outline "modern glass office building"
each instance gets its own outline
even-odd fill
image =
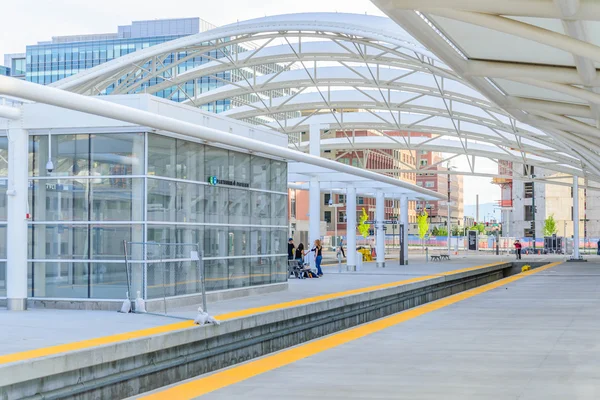
[[[0,65],[0,75],[9,76],[10,76],[10,68],[3,66]]]
[[[124,259],[124,241],[197,244],[204,257],[206,288],[211,291],[285,282],[287,278],[287,162],[233,150],[206,145],[192,139],[148,132],[140,127],[114,129],[91,126],[83,129],[46,129],[29,132],[29,202],[30,218],[28,248],[29,274],[29,297],[37,298],[121,299],[128,287]],[[146,299],[198,293],[199,277],[195,262],[168,260],[168,254],[159,267],[145,256],[134,255],[131,288],[145,291]],[[0,131],[0,242],[6,243],[7,138]],[[0,247],[0,297],[5,296],[6,245]],[[143,94],[144,99],[152,99],[168,110],[168,102]],[[50,172],[46,167],[50,158],[55,168]],[[279,142],[287,143],[283,135]]]
[[[214,28],[214,26],[198,18],[184,18],[180,19],[147,21],[134,21],[132,25],[118,26],[118,33],[53,37],[51,41],[26,46],[26,80],[46,85],[130,53],[168,41]],[[221,81],[230,79],[230,72],[202,79],[198,84],[197,90],[201,92],[211,90],[219,86]],[[172,89],[159,92],[155,95],[177,101],[182,101],[188,98],[182,93]],[[209,61],[208,57],[194,57],[179,66],[181,72]],[[173,62],[174,57],[186,57],[185,51],[175,55],[171,55],[160,61],[166,65]],[[219,112],[229,108],[229,101],[219,101],[215,106],[217,110],[207,110]],[[192,81],[183,85],[187,94],[192,96],[196,87]],[[146,87],[156,84],[160,80],[154,79],[145,83],[138,89],[142,93]],[[224,55],[214,51],[206,55],[212,58],[220,58]],[[115,85],[107,88],[106,93],[111,93]]]

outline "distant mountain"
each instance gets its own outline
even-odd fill
[[[494,203],[485,203],[479,205],[479,218],[480,222],[486,221],[490,219],[490,214],[493,215],[496,220],[500,220],[501,215],[500,210],[496,207],[499,207]],[[475,218],[476,216],[476,205],[464,205],[464,215]]]

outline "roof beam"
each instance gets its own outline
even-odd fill
[[[504,0],[500,1],[494,0],[373,0],[374,3],[401,9],[415,10],[419,10],[423,12],[432,12],[432,10],[442,8],[451,8],[464,11],[499,15],[522,16],[548,18],[561,18],[561,15],[554,5],[552,0]],[[587,1],[583,0],[578,10],[569,17],[571,19],[577,19],[600,20],[600,4],[594,1]]]

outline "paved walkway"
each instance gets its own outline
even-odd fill
[[[183,383],[153,394],[148,399],[168,398],[189,399],[203,393],[205,399],[247,400],[284,397],[291,400],[310,399],[461,399],[517,399],[521,400],[600,399],[600,264],[597,258],[589,258],[597,262],[567,263],[518,275],[320,339],[265,357]]]
[[[0,310],[0,318],[3,327],[0,331],[0,355],[8,354],[63,344],[139,330],[168,325],[180,321],[171,318],[152,315],[122,314],[116,312],[42,309],[31,309],[25,313]],[[487,263],[495,260],[488,257],[460,258],[446,263],[422,263],[402,267],[391,261],[386,269],[376,269],[374,263],[366,264],[362,271],[337,273],[337,266],[324,267],[325,278],[300,280],[291,279],[288,290],[262,295],[252,296],[209,304],[210,314],[217,315],[234,311],[294,300],[405,279],[409,276],[424,275]],[[196,306],[171,311],[177,316],[187,318],[194,318]]]
[[[46,350],[53,346],[64,346],[51,352],[68,351],[105,344],[109,341],[118,341],[190,327],[191,322],[156,315],[122,314],[114,312],[67,310],[34,309],[23,313],[17,313],[0,310],[0,320],[3,328],[0,332],[0,363],[14,361],[15,357],[11,358],[5,355],[23,352],[30,352],[17,359],[37,357],[49,354]],[[385,269],[376,268],[374,263],[366,264],[362,271],[338,273],[337,266],[324,267],[325,277],[317,279],[290,280],[288,290],[268,294],[246,297],[209,304],[209,312],[218,317],[234,317],[231,313],[243,310],[248,315],[255,313],[252,309],[265,306],[303,299],[381,284],[405,280],[417,276],[433,275],[439,273],[509,259],[495,256],[470,256],[472,257],[455,258],[449,262],[423,263],[413,263],[408,266],[399,266],[396,261],[390,261]],[[197,306],[169,310],[172,315],[182,318],[193,319]]]

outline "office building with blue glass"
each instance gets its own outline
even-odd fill
[[[9,76],[10,76],[10,68],[4,66],[0,66],[0,75]]]

